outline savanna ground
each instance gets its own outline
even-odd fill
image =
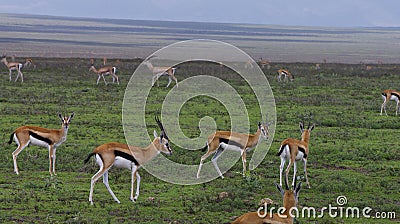
[[[142,180],[140,196],[136,204],[130,201],[130,171],[114,169],[110,170],[110,184],[121,204],[114,202],[101,181],[96,184],[93,207],[88,201],[90,178],[98,169],[93,160],[84,166],[83,161],[96,146],[111,141],[125,142],[121,118],[122,102],[127,82],[141,60],[122,60],[118,66],[121,85],[99,83],[95,84],[97,76],[88,72],[88,59],[59,59],[37,58],[37,69],[24,69],[25,83],[9,82],[6,70],[2,64],[0,102],[0,145],[3,152],[0,157],[0,223],[114,223],[118,222],[137,223],[226,223],[245,212],[257,210],[257,204],[261,198],[268,197],[280,205],[282,200],[273,183],[279,181],[279,157],[275,156],[281,141],[287,137],[300,138],[298,123],[303,120],[313,122],[317,125],[311,135],[308,169],[311,189],[303,188],[300,193],[299,208],[304,206],[315,207],[319,211],[330,204],[336,206],[336,198],[342,194],[348,198],[347,207],[372,207],[372,216],[377,212],[396,212],[396,219],[330,218],[326,212],[323,218],[298,218],[298,223],[387,223],[399,221],[400,209],[399,174],[400,166],[399,117],[394,116],[395,102],[390,102],[387,108],[389,116],[379,116],[382,89],[398,89],[397,80],[400,73],[399,65],[391,64],[374,65],[370,71],[360,64],[323,64],[320,70],[315,70],[313,64],[299,63],[273,63],[270,70],[264,69],[274,93],[277,109],[277,120],[274,140],[270,151],[262,163],[245,178],[240,173],[243,165],[239,161],[225,176],[203,184],[188,186],[175,185],[159,180],[141,169]],[[71,123],[67,141],[58,147],[56,169],[58,176],[51,178],[48,172],[48,153],[46,149],[33,146],[26,148],[17,159],[21,175],[14,174],[11,154],[16,147],[7,143],[13,130],[22,125],[36,125],[51,128],[60,128],[58,113],[70,114],[73,110],[76,114]],[[229,115],[217,101],[207,98],[196,98],[182,108],[180,120],[183,132],[192,137],[199,135],[197,124],[202,116],[207,116],[217,119],[218,129],[228,129]],[[227,80],[236,88],[243,88],[239,93],[251,102],[251,91],[247,91],[243,81],[232,74],[232,70],[220,68],[217,64],[189,63],[180,65],[176,75],[180,81],[194,73],[214,75]],[[147,114],[152,117],[157,113],[160,101],[170,90],[163,87],[167,82],[164,76],[159,86],[152,89],[147,106]],[[184,150],[174,146],[174,153],[170,158],[175,161],[197,164],[203,152]],[[275,70],[283,67],[288,68],[295,76],[295,81],[288,83],[277,83]],[[255,131],[259,112],[250,106],[251,133]],[[148,130],[150,134],[156,126],[150,123]],[[220,192],[228,192],[228,197],[219,197]],[[303,176],[301,163],[297,174]]]

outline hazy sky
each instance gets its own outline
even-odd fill
[[[0,13],[12,13],[35,14],[80,17],[103,18],[133,19],[156,20],[183,21],[251,23],[262,24],[316,26],[357,27],[384,26],[400,26],[400,1],[394,0],[273,0],[226,0],[222,1],[214,0],[132,0],[98,0],[94,1],[84,0],[14,0],[10,1],[2,0],[0,7]]]

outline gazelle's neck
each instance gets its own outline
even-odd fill
[[[310,134],[308,130],[307,130],[303,132],[302,137],[302,141],[306,143],[307,145],[309,142]]]
[[[4,58],[0,61],[2,62],[6,65],[8,65],[8,62],[6,58]]]
[[[145,63],[148,68],[148,69],[153,70],[154,68],[152,64],[150,63],[152,62],[146,61]]]
[[[142,161],[142,163],[146,163],[152,159],[159,154],[160,154],[160,152],[155,145],[156,144],[157,144],[154,140],[151,144],[144,148],[143,147],[143,151],[146,151],[142,154],[144,155],[144,160],[146,161]]]

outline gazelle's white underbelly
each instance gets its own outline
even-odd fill
[[[44,147],[49,147],[49,144],[43,141],[38,139],[31,136],[30,137],[30,144],[32,145]]]

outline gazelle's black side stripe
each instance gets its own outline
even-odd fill
[[[223,138],[219,138],[220,143],[224,143],[230,145],[232,145],[242,148],[245,147],[239,143],[235,141]]]
[[[397,93],[393,92],[391,94],[395,96],[399,99],[400,99],[400,97]]]
[[[32,136],[32,137],[44,142],[45,142],[50,145],[52,145],[53,142],[48,138],[46,138],[42,136],[39,136],[41,135],[35,133],[31,131],[29,131],[29,135]]]
[[[307,158],[307,154],[305,153],[305,149],[299,146],[298,149],[298,150],[304,154],[303,158],[304,156],[305,160]]]
[[[118,150],[114,150],[115,156],[118,156],[126,159],[131,161],[132,162],[137,166],[139,165],[138,161],[131,155],[124,152]]]

